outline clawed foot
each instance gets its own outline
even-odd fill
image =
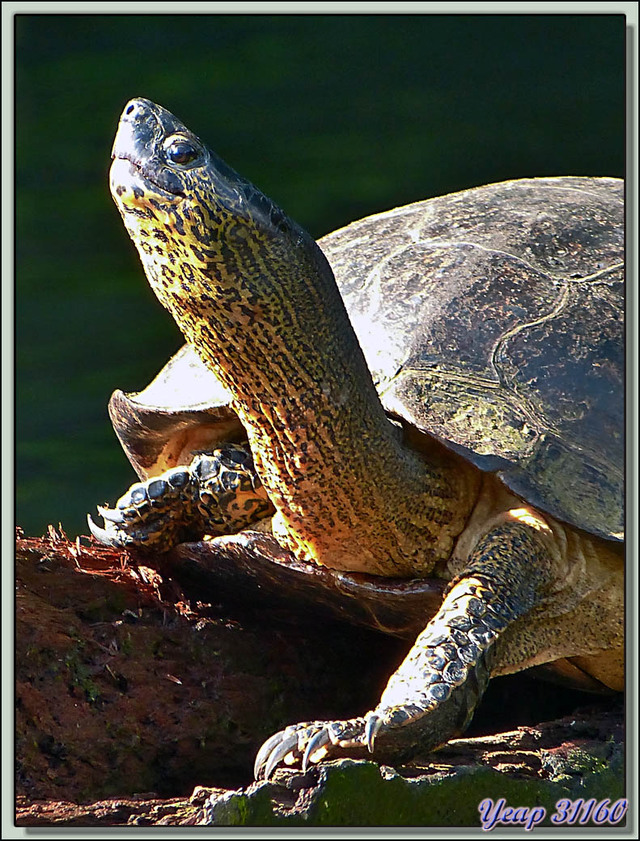
[[[88,515],[88,525],[93,536],[102,543],[117,548],[136,547],[167,551],[180,542],[199,539],[206,535],[232,534],[251,525],[274,511],[256,474],[250,451],[244,446],[228,444],[212,453],[197,454],[189,466],[181,466],[167,470],[161,475],[133,485],[118,501],[115,508],[98,506],[98,512],[104,521],[104,527],[99,527]]]
[[[280,763],[289,766],[299,765],[305,774],[310,764],[317,764],[327,759],[346,757],[360,759],[369,757],[379,761],[400,761],[407,755],[407,747],[413,744],[416,728],[420,731],[439,704],[432,702],[428,707],[415,705],[390,708],[378,708],[361,717],[340,721],[327,721],[305,722],[290,726],[270,737],[261,747],[256,757],[254,768],[255,779],[268,779]],[[442,739],[436,736],[426,740],[432,748],[441,743]]]
[[[373,748],[373,741],[375,737],[375,717],[371,713],[367,716],[341,721],[327,721],[305,722],[290,726],[270,737],[260,749],[255,760],[254,773],[256,779],[268,779],[279,764],[292,765],[299,763],[305,774],[310,764],[316,764],[328,758],[342,756],[365,757]]]
[[[116,548],[135,547],[154,548],[162,551],[175,545],[185,530],[186,523],[191,522],[194,536],[203,535],[201,524],[197,529],[197,516],[194,516],[189,468],[174,468],[157,477],[144,482],[134,484],[118,501],[115,508],[97,506],[98,514],[104,519],[104,528],[97,525],[89,514],[87,518],[90,532],[101,543]]]

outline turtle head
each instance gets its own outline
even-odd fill
[[[322,253],[312,238],[251,183],[240,176],[167,110],[143,98],[128,101],[122,113],[113,147],[110,180],[112,194],[131,237],[138,249],[152,287],[161,301],[172,313],[183,330],[185,326],[184,294],[189,289],[195,317],[198,301],[210,301],[229,325],[232,305],[260,300],[266,305],[273,292],[272,286],[275,281],[282,287],[292,276],[291,267],[300,266],[327,274],[330,270]]]

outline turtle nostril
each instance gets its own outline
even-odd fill
[[[125,113],[127,115],[131,114],[135,107],[133,103],[126,108]]]

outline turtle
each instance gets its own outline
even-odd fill
[[[111,192],[155,294],[176,322],[187,343],[141,393],[114,392],[110,402],[111,421],[140,478],[114,506],[100,506],[104,529],[89,518],[90,531],[102,542],[163,552],[184,540],[222,541],[249,556],[257,544],[334,580],[360,580],[388,600],[412,583],[440,583],[438,599],[424,615],[404,661],[393,674],[374,709],[347,720],[294,722],[268,739],[256,754],[255,777],[269,778],[282,764],[309,766],[341,756],[366,757],[385,763],[407,762],[465,732],[490,678],[542,664],[564,663],[591,684],[617,693],[624,688],[623,181],[610,177],[566,176],[517,179],[463,190],[366,217],[316,241],[258,189],[228,166],[167,109],[136,97],[122,111],[112,151]]]

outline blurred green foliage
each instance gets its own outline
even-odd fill
[[[148,288],[135,253],[108,194],[107,177],[111,144],[120,112],[127,99],[141,94],[174,112],[237,170],[254,182],[317,237],[362,216],[419,199],[507,178],[564,174],[624,175],[625,20],[623,16],[555,15],[30,15],[15,17],[16,215],[16,448],[17,522],[34,535],[60,520],[69,534],[86,533],[85,515],[97,502],[114,501],[134,477],[109,425],[105,406],[113,388],[141,389],[182,341]]]

